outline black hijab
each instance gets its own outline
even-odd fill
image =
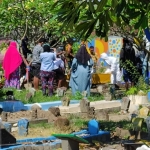
[[[50,46],[46,45],[43,46],[44,52],[50,52]]]
[[[75,57],[76,58],[78,63],[85,65],[87,65],[89,60],[91,59],[91,57],[89,53],[88,53],[85,45],[81,45],[81,46],[77,53]]]

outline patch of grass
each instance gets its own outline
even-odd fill
[[[118,127],[129,130],[133,130],[133,125],[131,121],[128,121],[124,120],[122,121],[117,122],[109,121],[100,121],[100,129],[103,130],[111,131],[115,131],[116,127]],[[141,131],[146,132],[147,132],[147,128],[146,123],[143,123],[141,129]]]
[[[95,101],[97,101],[104,100],[104,96],[98,93],[96,94],[92,94],[91,92],[91,96],[88,96],[87,98],[90,102]],[[82,93],[78,92],[76,92],[76,94],[74,96],[70,95],[70,99],[79,100],[81,100],[83,97]]]
[[[32,97],[28,100],[26,100],[26,95],[28,92],[28,91],[24,89],[20,90],[17,90],[13,88],[4,88],[0,90],[0,101],[3,101],[6,97],[6,95],[5,95],[8,90],[9,92],[9,90],[14,92],[14,96],[16,100],[19,100],[23,102],[24,104],[29,103],[36,103],[45,102],[56,101],[61,100],[61,97],[55,96],[55,95],[50,97],[46,96],[43,96],[42,91],[40,91],[40,90],[36,92],[34,97]],[[97,101],[102,100],[104,99],[103,95],[101,95],[97,94],[97,95],[90,96],[89,95],[88,100],[92,102],[93,101]],[[81,100],[83,97],[81,93],[77,92],[78,93],[74,96],[73,96],[70,94],[66,95],[72,100]]]
[[[104,96],[100,94],[95,94],[95,95],[88,97],[88,100],[92,102],[93,101],[97,101],[104,100]]]
[[[79,116],[71,115],[70,115],[68,119],[70,120],[71,125],[80,129],[87,128],[88,120],[80,118]]]
[[[29,123],[29,135],[26,135],[28,136],[23,138],[36,137],[44,137],[51,136],[53,134],[58,134],[56,133],[62,134],[60,133],[69,134],[73,132],[77,132],[83,129],[87,129],[87,127],[89,119],[83,119],[78,116],[74,115],[70,115],[68,118],[70,122],[70,125],[62,128],[61,127],[57,127],[52,123],[41,122],[36,124],[32,123]],[[129,130],[133,130],[133,126],[131,122],[132,121],[127,121],[123,120],[125,121],[113,122],[115,121],[99,121],[100,129],[101,130],[106,130],[111,132],[115,131],[116,127],[118,127]],[[141,131],[147,132],[146,122],[142,126]],[[18,137],[18,133],[16,132],[14,136],[18,138],[16,139],[21,138],[22,140],[22,137]]]
[[[14,96],[16,100],[20,100],[21,101],[25,104],[27,103],[31,103],[46,102],[55,101],[60,100],[60,98],[56,96],[49,97],[45,96],[43,96],[42,91],[38,91],[36,92],[34,97],[31,97],[27,102],[26,97],[26,93],[27,95],[28,91],[24,89],[22,90],[18,90],[11,88],[4,88],[0,91],[4,94],[1,96],[1,100],[2,99],[4,100],[6,96],[5,95],[6,92],[10,90],[14,92]]]
[[[43,122],[39,123],[35,124],[36,123],[31,123],[29,124],[29,128],[42,128],[46,129],[51,128],[53,127],[54,129],[54,125],[52,123],[48,123]]]

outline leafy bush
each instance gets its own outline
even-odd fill
[[[147,94],[148,92],[149,90],[150,92],[150,87],[147,83],[146,85],[144,78],[141,76],[140,76],[136,85],[135,86],[130,88],[126,93],[126,95],[141,95],[142,96]]]
[[[136,95],[138,93],[138,89],[135,87],[131,87],[126,93],[126,95]]]

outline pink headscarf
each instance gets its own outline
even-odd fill
[[[20,55],[18,49],[17,51],[17,46],[16,42],[10,42],[10,45],[7,50],[4,57],[3,63],[3,67],[5,74],[5,78],[8,80],[10,76],[10,74],[14,72],[21,64],[22,63],[22,59]]]

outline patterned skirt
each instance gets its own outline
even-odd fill
[[[18,68],[12,73],[11,74],[9,80],[5,80],[5,86],[3,87],[9,88],[10,87],[18,89],[20,89],[20,83],[19,72],[19,68]]]

